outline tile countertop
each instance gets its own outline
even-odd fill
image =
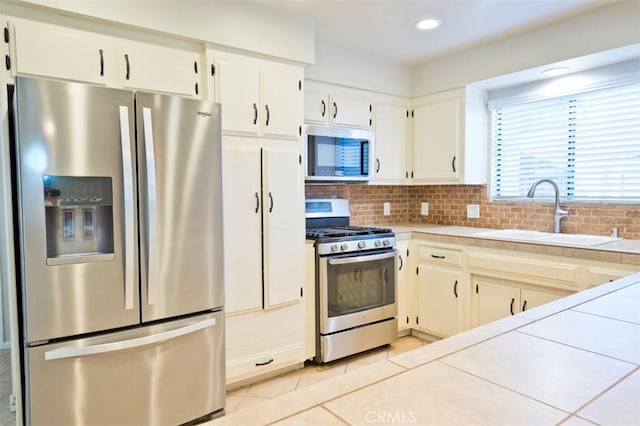
[[[593,260],[614,262],[640,265],[640,240],[632,240],[624,239],[588,247],[566,243],[560,244],[541,241],[527,241],[515,239],[491,237],[483,234],[494,229],[458,226],[401,224],[403,225],[380,225],[392,229],[396,234],[396,240],[404,240],[412,238],[423,238],[433,241],[445,243],[476,246],[553,255],[583,258]]]
[[[640,277],[639,273],[625,278],[566,297],[520,314],[473,329],[266,402],[252,410],[243,411],[215,420],[212,424],[246,425],[271,424],[293,425],[306,424],[394,424],[443,425],[591,425],[640,425]]]

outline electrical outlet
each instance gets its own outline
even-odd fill
[[[475,204],[471,204],[473,205],[467,205],[467,218],[471,219],[472,218],[476,219],[480,217],[479,205]]]
[[[383,214],[386,216],[390,215],[390,204],[389,202],[385,202],[383,205]]]
[[[427,202],[423,202],[421,203],[420,214],[424,216],[428,216],[429,212],[429,203]]]

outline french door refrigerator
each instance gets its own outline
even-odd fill
[[[166,95],[129,91],[17,76],[12,97],[15,204],[20,286],[22,359],[26,424],[40,425],[176,425],[224,409],[225,399],[220,105],[208,102]]]

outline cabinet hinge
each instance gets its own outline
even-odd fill
[[[198,62],[196,61],[194,61],[194,70],[195,74],[198,74]]]
[[[303,287],[300,287],[300,297],[303,297]]]
[[[215,76],[215,71],[216,73],[215,66],[214,64],[211,64],[211,76]]]
[[[4,30],[4,39],[5,43],[9,43],[10,39],[10,36],[8,27],[5,27]]]

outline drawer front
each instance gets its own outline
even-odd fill
[[[228,352],[226,365],[227,385],[231,384],[267,373],[271,371],[300,363],[303,361],[304,346],[301,341],[289,345],[258,352],[243,351],[242,349]],[[245,352],[242,356],[237,357],[235,356]]]
[[[461,266],[463,253],[459,251],[436,247],[426,246],[418,246],[418,254],[420,261],[424,261],[439,264],[444,264],[454,266]]]

